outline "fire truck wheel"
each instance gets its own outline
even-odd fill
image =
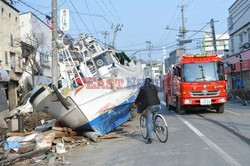
[[[179,115],[181,115],[185,114],[185,110],[181,105],[178,100],[177,98],[176,105],[176,110]]]
[[[223,113],[224,111],[224,104],[220,105],[216,107],[216,112],[219,113]]]

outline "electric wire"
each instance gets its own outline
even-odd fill
[[[92,16],[90,16],[91,21],[94,28],[95,32],[97,36],[98,39],[99,37],[97,33],[96,27],[93,21]],[[90,14],[90,11],[86,0],[85,0],[85,4],[87,8],[88,13]]]
[[[249,9],[250,8],[250,4],[247,8],[239,17],[226,31],[219,37],[218,36],[217,41],[219,39],[224,35],[237,23],[244,15]]]
[[[106,21],[108,21],[110,25],[114,25],[113,24],[110,18],[107,14],[102,8],[98,1],[96,0],[95,1],[97,5],[103,13],[107,18],[108,20]]]
[[[68,0],[64,0],[64,2],[63,2],[59,5],[57,7],[58,9],[64,5],[67,1]]]
[[[112,0],[109,0],[110,3],[112,8],[113,8],[114,11],[116,15],[120,22],[121,24],[122,22],[113,4],[111,1]]]
[[[198,31],[202,31],[205,27],[208,27],[206,26],[210,23],[208,23],[205,25],[200,29],[188,38],[189,39],[193,37],[194,36],[200,32]]]
[[[101,1],[105,7],[109,12],[113,18],[114,18],[117,23],[119,23],[119,22],[114,15],[107,6],[104,2],[103,0],[101,0]]]
[[[30,8],[42,15],[46,16],[47,15],[38,10],[26,3],[21,0],[17,0],[20,2]]]
[[[75,6],[72,2],[71,0],[69,0],[69,1],[73,7],[75,11],[79,17],[82,23],[90,34],[92,36],[93,36],[89,29],[83,20]]]

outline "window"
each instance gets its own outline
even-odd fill
[[[20,56],[18,59],[18,62],[19,64],[18,65],[20,69],[21,67],[22,60]]]
[[[10,34],[10,46],[14,47],[12,46],[14,46],[13,34]]]
[[[11,68],[14,69],[15,69],[15,53],[11,52],[10,53]]]
[[[241,33],[240,32],[239,37],[240,45],[244,44],[243,43],[243,34]]]
[[[230,44],[231,50],[231,52],[234,53],[234,41],[232,37],[231,42],[231,46]]]
[[[183,78],[185,82],[197,82],[214,81],[223,80],[223,69],[219,63],[213,62],[209,62],[211,63],[198,63],[188,64],[184,64],[183,73]]]
[[[250,28],[247,29],[248,37],[248,41],[250,44]]]
[[[94,54],[97,52],[95,47],[96,46],[92,45],[90,47],[91,52]]]
[[[2,25],[0,25],[1,27],[0,28],[2,29],[3,35],[5,33],[4,30],[5,30],[4,26],[5,28],[4,24],[5,26],[4,13],[4,9],[2,7],[1,12],[1,19]]]
[[[228,19],[228,24],[229,30],[232,30],[233,28],[233,21],[232,16],[229,16]]]
[[[219,55],[223,55],[224,54],[224,50],[217,50],[217,54]]]
[[[224,46],[224,41],[217,41],[217,45],[220,46]]]
[[[8,65],[8,53],[9,52],[5,51],[5,64]]]
[[[206,42],[205,40],[205,46],[213,46],[212,42]]]
[[[50,62],[49,61],[49,59],[48,54],[42,53],[40,53],[40,58],[41,62],[46,63]]]

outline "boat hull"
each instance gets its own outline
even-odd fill
[[[108,110],[106,110],[106,112],[94,119],[90,121],[86,124],[76,130],[92,130],[96,131],[99,135],[103,135],[111,131],[115,128],[119,126],[127,121],[131,118],[130,109],[130,108],[134,101],[137,94],[132,95],[129,99],[122,103],[120,105]]]
[[[135,99],[138,94],[138,88],[135,92],[133,89],[128,89],[121,90],[123,94],[133,94],[129,97],[123,100],[123,102],[119,104],[110,104],[102,105],[98,112],[94,112],[90,115],[84,114],[85,109],[83,108],[88,108],[89,112],[91,107],[94,107],[94,105],[98,105],[98,100],[94,100],[93,102],[87,103],[80,107],[76,104],[72,98],[68,96],[65,101],[61,101],[57,95],[48,85],[38,88],[37,92],[34,93],[35,98],[34,96],[31,100],[34,110],[38,111],[42,111],[51,115],[61,123],[75,130],[87,130],[87,131],[91,130],[96,132],[100,135],[103,135],[111,131],[115,128],[129,120],[131,118],[130,111],[130,106],[134,103]],[[116,97],[117,99],[117,94],[122,93],[117,91],[108,94],[100,99],[107,102],[111,99]],[[68,109],[64,106],[63,102],[67,102],[64,104],[68,105]]]

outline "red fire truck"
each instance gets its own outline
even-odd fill
[[[219,113],[224,113],[224,105],[227,101],[226,82],[224,75],[224,66],[222,61],[217,55],[213,54],[199,54],[197,55],[184,55],[180,60],[180,62],[172,66],[167,72],[165,77],[163,81],[163,91],[165,96],[166,106],[170,109],[176,109],[177,113],[184,114],[186,110],[191,109],[215,109]]]

